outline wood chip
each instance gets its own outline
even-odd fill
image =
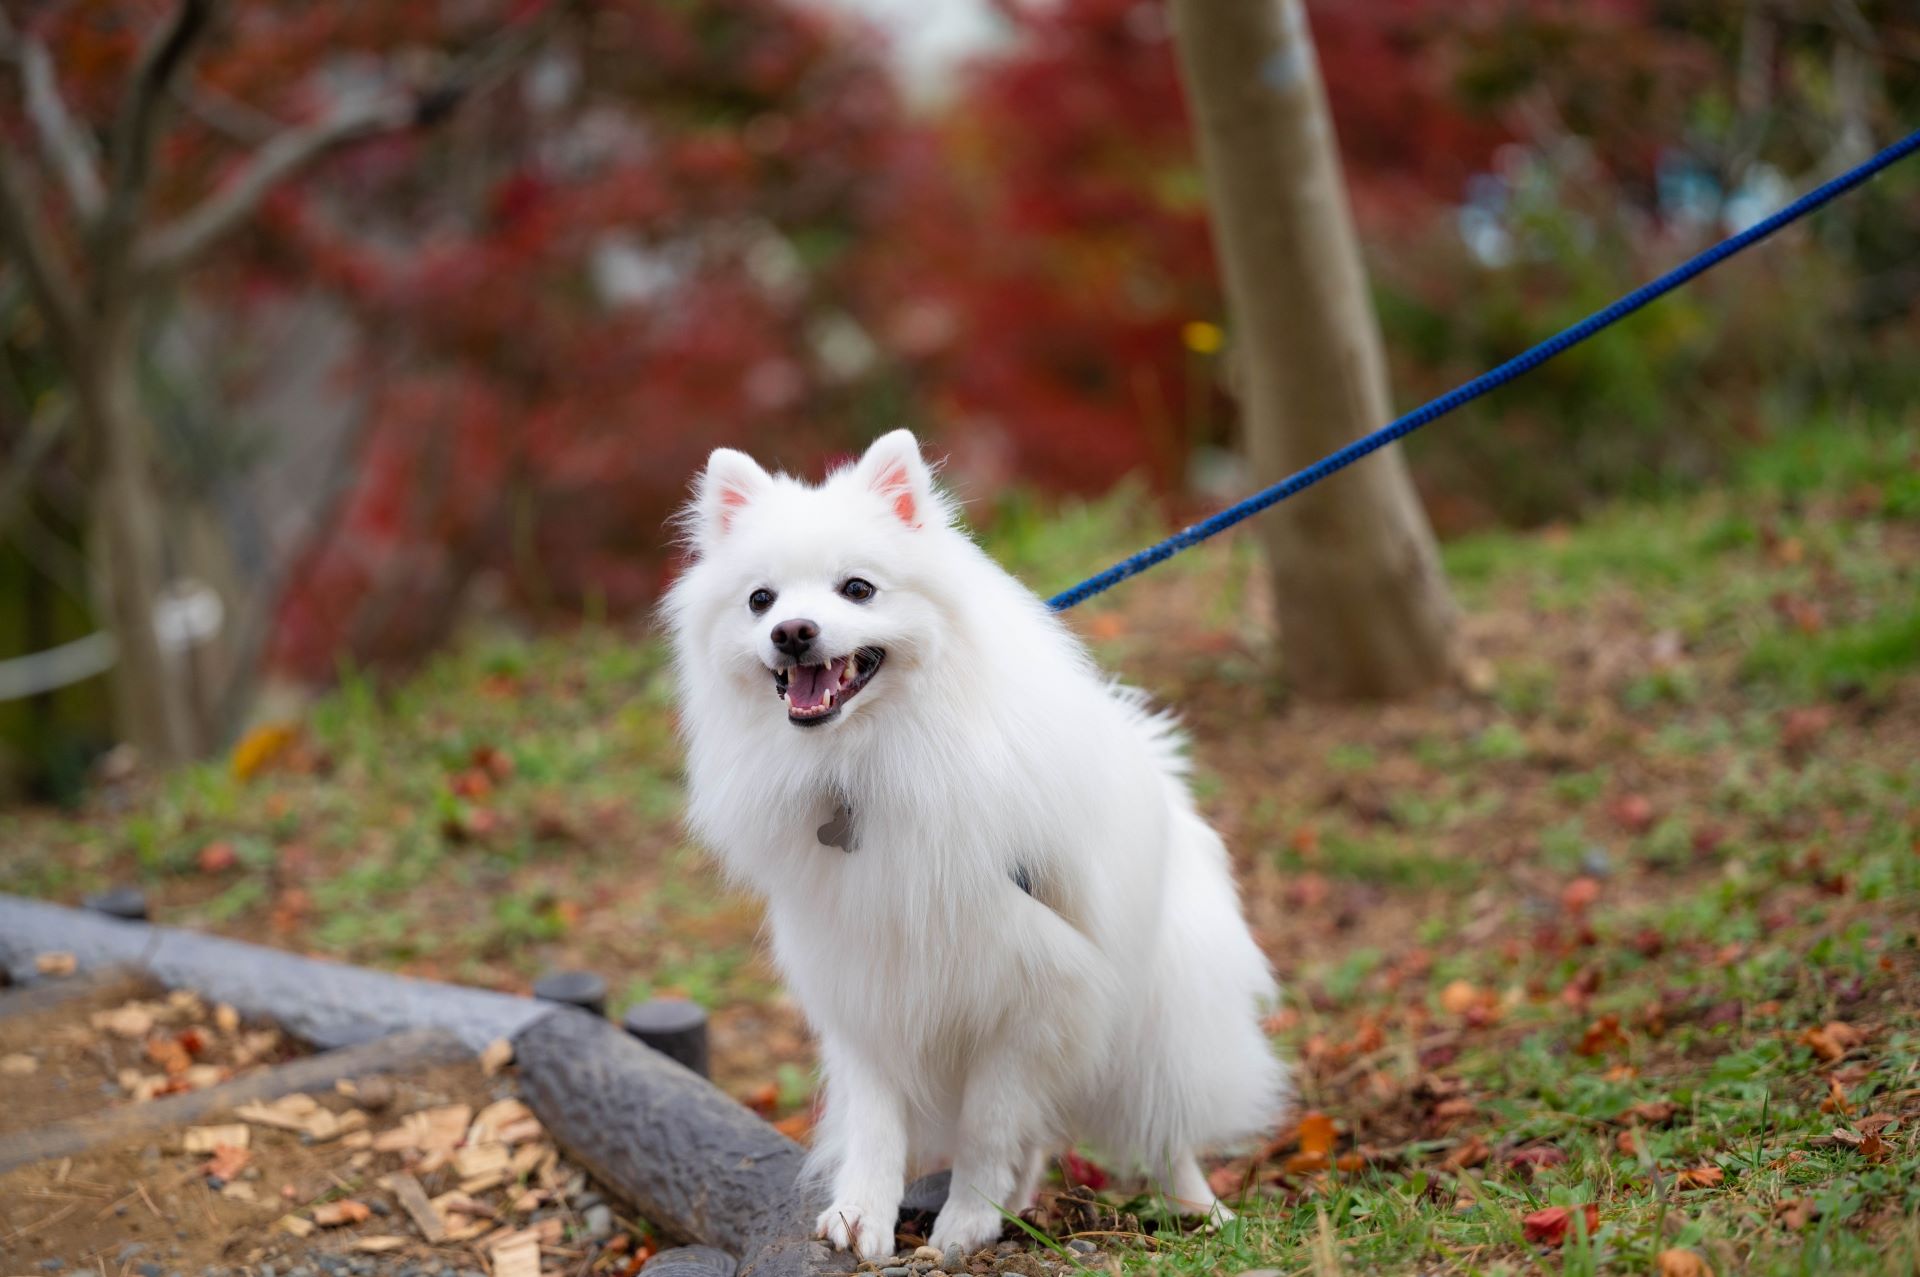
[[[455,1172],[464,1179],[476,1177],[498,1172],[505,1172],[511,1164],[511,1155],[506,1145],[496,1142],[488,1142],[469,1144],[457,1150],[453,1162]]]
[[[397,1172],[383,1177],[379,1183],[390,1191],[414,1223],[428,1243],[439,1243],[447,1238],[447,1224],[414,1176],[405,1172]]]
[[[46,952],[35,956],[35,971],[42,976],[55,977],[64,977],[73,975],[77,969],[77,960],[71,952]]]
[[[278,1230],[288,1233],[297,1238],[308,1238],[317,1230],[317,1225],[306,1219],[296,1215],[286,1215],[277,1221],[274,1227]]]
[[[476,1114],[468,1130],[467,1139],[468,1143],[502,1142],[499,1132],[504,1128],[532,1118],[531,1112],[521,1100],[509,1097],[488,1105]]]
[[[258,1199],[257,1192],[254,1185],[245,1181],[235,1181],[224,1184],[219,1195],[228,1200],[250,1203],[257,1203]]]
[[[384,1253],[399,1250],[409,1245],[407,1239],[397,1236],[387,1235],[362,1236],[352,1243],[351,1250],[364,1253]]]
[[[212,1153],[217,1147],[223,1145],[234,1148],[248,1148],[250,1143],[250,1128],[244,1123],[190,1127],[182,1135],[182,1146],[185,1152],[192,1154]]]
[[[25,1076],[35,1073],[39,1067],[39,1059],[24,1053],[14,1053],[0,1057],[0,1076]]]
[[[537,1235],[529,1230],[514,1233],[494,1241],[489,1251],[493,1277],[540,1277],[540,1243]]]
[[[229,1034],[237,1032],[240,1024],[239,1014],[235,1008],[224,1003],[216,1006],[214,1012],[214,1021],[217,1027],[221,1032]]]
[[[150,1010],[138,1003],[129,1003],[120,1007],[90,1015],[90,1023],[97,1030],[130,1040],[144,1040],[154,1027],[156,1018]]]
[[[492,1077],[514,1061],[514,1047],[508,1039],[501,1038],[490,1042],[480,1055],[480,1063],[485,1076]]]
[[[416,1149],[424,1153],[450,1152],[461,1144],[471,1123],[473,1111],[470,1105],[460,1104],[419,1111],[406,1115],[398,1126],[376,1135],[372,1146],[376,1151],[393,1152]]]

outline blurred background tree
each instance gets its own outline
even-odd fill
[[[243,722],[258,667],[312,682],[340,666],[410,663],[475,614],[540,624],[585,615],[641,616],[668,564],[664,523],[699,455],[721,438],[805,471],[889,425],[912,424],[953,455],[949,472],[969,493],[1096,493],[1138,475],[1180,515],[1241,492],[1238,335],[1225,318],[1165,5],[1157,0],[996,0],[994,43],[928,90],[859,22],[799,0],[582,0],[577,18],[548,34],[431,129],[388,129],[305,169],[143,308],[136,334],[138,395],[169,557],[146,572],[196,659],[224,669],[199,746]],[[1642,0],[1349,0],[1308,4],[1401,408],[1477,372],[1836,170],[1920,115],[1920,14],[1895,0],[1765,0],[1709,6]],[[1771,251],[1709,279],[1412,445],[1413,476],[1440,531],[1572,517],[1613,495],[1709,478],[1743,439],[1860,396],[1912,400],[1917,178],[1900,170]],[[547,10],[512,0],[444,7],[264,0],[218,10],[160,106],[144,231],[179,229],[197,201],[232,193],[277,137],[362,100],[409,103],[493,54]],[[89,581],[102,567],[93,478],[71,358],[16,245],[1,277],[0,659],[117,627]],[[83,284],[106,262],[82,242],[68,153],[92,153],[108,192],[137,59],[182,8],[159,0],[15,6],[0,99],[0,136],[55,261]],[[51,784],[113,735],[97,680],[0,706],[0,738]],[[28,166],[50,121],[73,145]]]

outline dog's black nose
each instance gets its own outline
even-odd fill
[[[771,633],[771,642],[781,653],[796,659],[803,657],[819,633],[818,625],[808,619],[789,619],[776,624]]]

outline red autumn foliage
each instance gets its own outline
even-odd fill
[[[1552,1207],[1528,1214],[1522,1219],[1523,1233],[1528,1241],[1552,1247],[1563,1245],[1572,1229],[1576,1210],[1582,1215],[1586,1234],[1591,1237],[1599,1227],[1599,1211],[1597,1205],[1589,1203],[1580,1208]]]

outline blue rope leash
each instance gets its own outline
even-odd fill
[[[1399,439],[1528,372],[1863,183],[1920,148],[1920,131],[1916,131],[1845,173],[1825,183],[1754,226],[1715,245],[1676,268],[1509,361],[1367,435],[1276,484],[1189,527],[1050,598],[1049,606],[1056,611],[1068,609],[1292,496]]]

